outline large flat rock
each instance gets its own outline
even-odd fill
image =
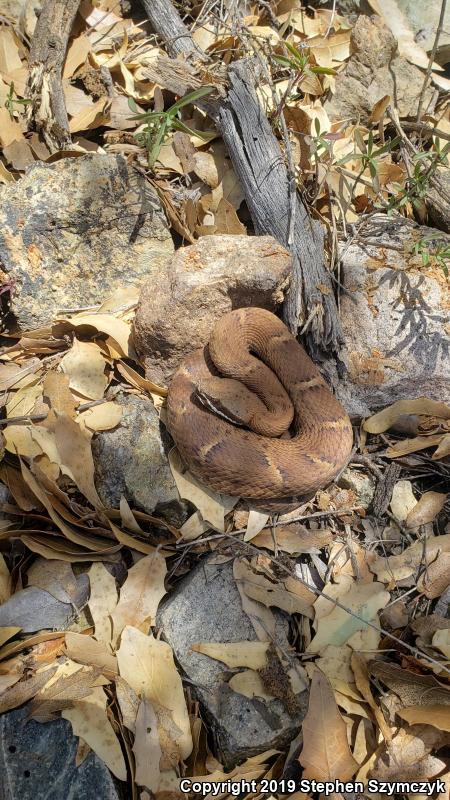
[[[352,415],[364,415],[399,400],[424,396],[450,403],[450,287],[441,263],[435,254],[442,243],[427,237],[437,233],[432,229],[420,226],[401,218],[391,219],[379,214],[368,223],[347,248],[343,245],[342,279],[345,291],[341,293],[340,305],[345,344],[340,356],[343,368],[338,375],[335,362],[328,362],[327,370],[339,398]],[[421,253],[425,247],[429,250],[429,263],[424,265]],[[449,235],[441,234],[443,242],[450,242]]]
[[[49,324],[58,312],[95,305],[118,288],[142,283],[145,277],[158,274],[166,260],[173,253],[173,243],[158,196],[141,175],[129,166],[123,156],[90,154],[75,158],[66,158],[51,164],[36,162],[17,183],[0,186],[0,284],[13,286],[11,296],[13,319],[4,320],[4,325],[24,330]]]
[[[71,800],[124,800],[125,795],[120,784],[114,780],[105,764],[92,752],[77,766],[76,757],[79,738],[73,735],[71,725],[67,720],[60,719],[44,724],[28,719],[29,705],[22,707],[0,715],[0,797],[5,800]]]
[[[243,610],[240,596],[233,574],[233,561],[214,556],[204,559],[183,579],[162,605],[156,622],[161,628],[193,690],[198,697],[209,723],[218,757],[226,767],[231,767],[243,759],[270,749],[286,746],[298,732],[307,707],[307,692],[298,693],[298,709],[291,716],[279,700],[267,701],[257,697],[250,699],[233,691],[226,681],[231,672],[223,663],[191,650],[191,645],[198,642],[218,642],[253,641],[257,638],[251,620]],[[276,638],[285,652],[290,649],[286,637],[287,620],[281,612],[276,612]]]

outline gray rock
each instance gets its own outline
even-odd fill
[[[256,237],[222,235],[203,237],[193,245],[180,248],[159,273],[157,285],[151,277],[143,287],[135,320],[134,337],[136,347],[144,361],[148,377],[158,382],[166,383],[182,359],[194,350],[206,344],[215,321],[230,310],[247,306],[258,306],[274,311],[282,301],[290,273],[291,258],[288,252],[270,236]]]
[[[44,724],[28,719],[29,705],[0,715],[0,800],[35,800],[40,799],[50,800],[121,800],[125,795],[120,784],[114,780],[104,763],[93,752],[78,766],[75,761],[78,743],[78,737],[73,736],[71,725],[67,720],[60,719]]]
[[[243,759],[272,748],[282,747],[291,741],[297,733],[306,710],[307,692],[296,695],[299,701],[299,710],[291,717],[279,700],[265,701],[260,698],[249,699],[233,691],[224,680],[228,668],[224,664],[191,650],[191,645],[200,641],[230,642],[235,641],[252,641],[257,638],[251,620],[243,611],[240,597],[233,575],[232,560],[222,563],[214,556],[205,559],[184,578],[161,606],[157,620],[179,663],[197,695],[210,722],[218,757],[228,769]],[[285,652],[289,647],[286,638],[286,618],[277,611],[276,636]]]
[[[416,0],[396,0],[400,9],[404,14],[414,33],[415,40],[424,50],[428,52],[432,49],[434,42],[438,25],[442,4],[441,0],[429,0],[425,3],[421,3]],[[439,40],[439,46],[435,60],[442,65],[449,61],[450,32],[450,7],[447,5],[443,26]]]
[[[0,606],[0,627],[19,626],[25,634],[45,629],[66,629],[76,618],[89,599],[90,586],[88,575],[84,573],[80,575],[77,581],[78,592],[72,604],[62,602],[48,592],[35,586],[28,587],[13,594],[7,601]]]
[[[16,324],[23,330],[47,324],[61,310],[95,305],[120,286],[137,285],[150,275],[157,275],[173,250],[173,244],[158,197],[141,175],[133,170],[122,156],[89,154],[78,158],[66,159],[50,164],[37,162],[28,168],[24,177],[15,184],[0,186],[0,281],[3,285],[12,282],[15,287],[11,295],[12,327]]]
[[[92,449],[95,467],[95,483],[99,495],[105,505],[117,508],[122,495],[132,504],[149,513],[155,510],[170,515],[178,515],[180,524],[186,519],[184,512],[186,504],[179,502],[179,497],[166,456],[166,450],[170,445],[169,438],[160,424],[159,418],[151,400],[129,394],[119,393],[115,399],[124,409],[120,424],[115,429],[102,432],[95,436],[92,442]]]
[[[367,121],[374,105],[386,95],[390,95],[402,118],[416,115],[418,102],[423,83],[423,72],[398,54],[396,39],[380,18],[360,15],[351,33],[351,55],[344,72],[336,77],[336,91],[329,101],[325,102],[325,109],[332,120],[342,120]],[[433,88],[428,88],[424,97],[424,107],[432,112],[435,104]]]
[[[346,344],[340,355],[343,363],[338,375],[335,362],[327,362],[326,369],[338,396],[351,415],[364,415],[399,400],[425,396],[444,402],[450,402],[450,365],[449,286],[441,265],[433,256],[433,241],[426,238],[436,233],[433,229],[419,226],[402,218],[390,219],[383,215],[377,215],[360,232],[347,249],[343,246],[343,262],[342,277],[345,290],[341,295],[341,318]],[[424,267],[421,254],[416,252],[416,246],[430,248],[430,263]],[[450,237],[442,233],[442,239],[450,244]]]
[[[372,476],[351,468],[347,467],[338,478],[337,483],[341,488],[348,489],[356,493],[357,499],[356,505],[357,505],[367,510],[371,506],[375,491],[375,483]]]

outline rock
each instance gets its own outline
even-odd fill
[[[433,46],[438,26],[441,9],[441,0],[429,0],[425,3],[421,3],[416,0],[397,0],[397,4],[399,8],[403,13],[413,31],[415,40],[426,52],[430,52]],[[449,60],[450,31],[450,8],[447,6],[443,27],[439,39],[439,44],[436,56],[435,61],[443,65]]]
[[[68,800],[68,798],[80,798],[100,800],[121,800],[125,795],[120,784],[114,780],[104,762],[92,752],[77,766],[76,759],[79,738],[72,735],[72,726],[67,720],[59,719],[43,724],[27,719],[30,709],[29,704],[0,715],[0,780],[2,800],[33,800],[44,797],[48,800]]]
[[[48,592],[40,588],[33,586],[28,587],[15,593],[4,603],[0,607],[0,627],[19,626],[24,634],[45,629],[55,629],[65,630],[78,617],[81,610],[86,604],[89,598],[90,586],[87,574],[81,574],[77,581],[78,592],[72,604],[62,602]]]
[[[307,692],[295,695],[299,702],[297,712],[290,716],[279,700],[266,701],[261,698],[250,699],[233,691],[224,680],[228,670],[225,664],[190,650],[193,643],[204,641],[227,642],[256,640],[255,630],[249,618],[244,612],[233,574],[233,561],[214,556],[202,560],[180,583],[160,606],[157,621],[200,702],[210,723],[218,758],[228,768],[246,758],[272,748],[281,748],[289,743],[298,732],[307,707]],[[277,620],[276,637],[284,651],[289,649],[286,637],[286,619],[281,612],[274,612]]]
[[[256,237],[222,235],[204,237],[192,245],[179,249],[161,271],[157,282],[151,277],[143,287],[135,320],[134,335],[136,348],[143,358],[148,376],[157,382],[167,383],[182,359],[194,350],[206,344],[215,321],[230,310],[247,306],[258,306],[274,311],[283,300],[283,291],[287,286],[291,265],[291,258],[287,251],[270,236]]]
[[[142,176],[130,167],[122,156],[89,154],[78,158],[66,158],[51,164],[38,162],[28,168],[24,177],[14,184],[0,186],[0,283],[14,285],[11,294],[11,311],[15,318],[6,320],[10,329],[16,326],[23,330],[48,324],[58,312],[71,308],[93,306],[119,287],[139,284],[150,275],[158,275],[164,263],[173,251],[173,244],[158,197]]]
[[[390,219],[383,215],[376,215],[344,252],[342,272],[344,289],[341,295],[341,320],[346,343],[340,355],[343,363],[338,375],[335,363],[328,361],[326,370],[339,398],[351,415],[365,416],[400,399],[409,399],[424,396],[450,403],[450,326],[449,322],[450,288],[441,264],[433,255],[433,240],[426,237],[436,233],[433,229],[419,226],[402,218]],[[429,247],[430,263],[425,267],[419,249]],[[450,237],[440,233],[441,243],[450,243]]]
[[[155,510],[171,517],[174,524],[182,524],[187,516],[187,504],[180,502],[178,494],[167,459],[166,452],[172,445],[169,437],[160,423],[158,415],[151,400],[129,394],[119,393],[115,399],[124,409],[120,424],[115,429],[101,432],[95,436],[92,442],[92,449],[95,468],[95,481],[98,494],[106,506],[118,508],[122,495],[131,504],[149,513]]]
[[[356,495],[356,501],[354,504],[367,510],[371,506],[375,491],[375,483],[372,476],[357,470],[347,467],[341,474],[337,482],[339,487],[353,491]]]
[[[325,104],[325,109],[332,120],[343,120],[366,121],[376,103],[388,94],[395,99],[395,104],[401,118],[415,116],[423,83],[423,74],[420,70],[398,54],[396,39],[380,18],[359,15],[351,34],[351,55],[344,73],[339,74],[336,79],[336,92]],[[434,89],[428,88],[424,97],[424,106],[432,113],[435,104]]]

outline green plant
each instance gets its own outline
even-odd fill
[[[273,56],[273,60],[281,66],[292,70],[297,73],[306,74],[308,71],[317,74],[327,74],[332,75],[336,74],[335,70],[330,68],[315,65],[311,66],[309,49],[304,47],[300,50],[290,43],[284,40],[284,44],[290,54],[290,57],[279,55]]]
[[[172,131],[178,130],[207,139],[211,136],[202,132],[193,130],[183,123],[180,117],[180,110],[190,104],[211,93],[214,87],[210,86],[203,86],[183,97],[165,111],[152,111],[141,113],[136,113],[130,119],[139,121],[144,124],[143,130],[135,134],[136,141],[147,149],[149,166],[153,167],[157,161],[162,145]],[[131,110],[137,112],[137,108],[134,100],[129,98],[128,103]]]
[[[421,255],[424,267],[430,263],[431,258],[434,258],[441,267],[447,279],[449,275],[450,257],[450,242],[437,232],[423,237],[415,244],[414,251],[417,255]],[[434,245],[430,250],[429,246],[432,241]]]
[[[15,91],[13,81],[9,86],[9,90],[4,104],[8,111],[10,116],[11,120],[14,120],[14,116],[15,106],[25,106],[32,102],[30,99],[26,99],[18,98],[17,94]]]

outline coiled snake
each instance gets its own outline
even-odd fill
[[[217,322],[207,346],[186,358],[173,376],[168,393],[168,427],[184,462],[198,480],[220,492],[254,501],[261,506],[288,505],[309,497],[332,480],[347,463],[352,447],[352,427],[348,416],[302,347],[278,318],[269,311],[258,308],[245,308],[228,313]]]

